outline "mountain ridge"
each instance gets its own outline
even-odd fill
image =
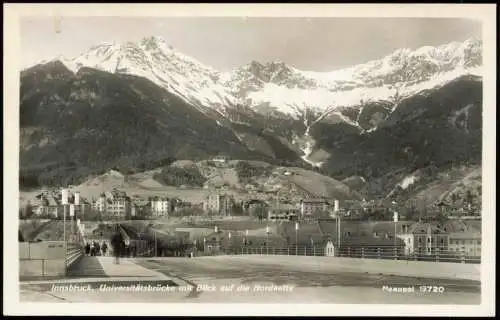
[[[423,170],[432,176],[420,180],[427,183],[436,172],[446,171],[450,161],[466,166],[477,166],[481,162],[482,120],[482,89],[480,42],[471,41],[440,46],[448,50],[425,47],[413,51],[401,49],[383,59],[348,69],[353,74],[357,73],[372,82],[387,81],[382,87],[366,87],[333,92],[323,89],[299,89],[299,85],[314,87],[319,85],[303,82],[306,77],[281,61],[266,63],[252,62],[242,68],[230,88],[219,85],[230,78],[183,55],[179,55],[163,40],[154,36],[137,44],[127,43],[122,51],[116,51],[119,45],[115,43],[93,46],[74,61],[56,59],[44,65],[37,65],[21,72],[21,184],[32,181],[42,184],[68,184],[79,183],[89,176],[114,168],[134,172],[154,169],[179,159],[203,160],[221,154],[237,159],[259,160],[287,166],[311,166],[317,171],[340,181],[356,175],[365,180],[365,194],[369,197],[383,197],[406,177]],[[441,56],[446,73],[440,73],[431,68],[413,69]],[[272,101],[251,100],[273,86],[279,88]],[[392,61],[398,68],[379,69],[391,72],[372,72],[374,68],[386,66]],[[341,95],[351,103],[337,105],[332,95]],[[97,68],[90,63],[93,54],[98,54]],[[370,90],[379,92],[380,99],[370,95]],[[304,96],[291,94],[296,91],[308,93]],[[286,105],[286,98],[297,102]],[[303,97],[307,98],[308,103],[300,104]],[[426,56],[435,57],[431,60],[421,59]],[[316,108],[322,103],[328,108]]]
[[[105,43],[94,46],[75,58],[55,57],[75,73],[82,65],[114,73],[129,73],[145,77],[175,94],[194,106],[214,109],[223,114],[227,115],[227,108],[237,105],[248,105],[253,111],[262,112],[261,105],[266,104],[274,111],[299,119],[307,109],[322,113],[331,108],[351,106],[358,104],[361,98],[368,100],[391,100],[395,94],[411,95],[430,86],[424,82],[431,82],[431,87],[442,78],[449,77],[453,78],[468,73],[480,75],[482,41],[472,38],[462,42],[453,42],[436,47],[426,46],[414,50],[400,49],[384,57],[347,68],[324,72],[303,71],[288,65],[282,61],[275,61],[263,63],[255,61],[227,72],[221,72],[177,51],[162,38],[157,36],[143,38],[137,42]],[[404,82],[405,86],[395,87]],[[267,117],[273,113],[265,113]]]

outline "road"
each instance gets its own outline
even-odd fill
[[[261,292],[237,292],[233,290],[231,294],[223,292],[193,292],[189,302],[257,302],[282,303],[286,302],[317,303],[393,303],[416,304],[422,303],[435,304],[480,304],[480,282],[470,280],[442,280],[400,276],[341,271],[335,272],[328,272],[317,270],[302,270],[285,266],[278,266],[221,258],[220,259],[186,258],[166,258],[137,260],[138,265],[158,271],[166,275],[183,280],[194,286],[203,285],[213,285],[217,286],[232,285],[236,286],[245,285],[253,288],[257,285],[283,287],[287,285],[293,287],[292,291],[282,292]],[[382,290],[382,286],[399,287],[409,287],[414,286],[418,292],[419,285],[440,286],[444,287],[445,293],[389,293]]]
[[[143,267],[161,276],[164,281],[170,281],[180,288],[188,288],[184,291],[168,292],[102,292],[98,290],[91,292],[80,292],[76,291],[52,293],[47,291],[47,285],[21,284],[21,299],[27,301],[96,302],[154,302],[225,303],[235,302],[244,303],[322,303],[347,304],[479,304],[481,300],[481,290],[479,281],[460,279],[449,279],[445,280],[392,275],[374,274],[341,268],[322,269],[309,267],[305,268],[284,264],[280,265],[225,257],[203,258],[175,258],[144,258],[128,259],[139,268]],[[111,278],[93,279],[93,286],[97,288],[100,283],[113,283],[126,281],[130,286],[145,280],[124,275],[115,279]],[[416,292],[400,293],[383,291],[383,286],[396,287],[414,287]],[[437,293],[419,293],[419,285],[442,287],[445,292]],[[231,290],[222,292],[223,286]]]

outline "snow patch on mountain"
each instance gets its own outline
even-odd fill
[[[309,121],[307,114],[308,113],[304,113],[303,118],[303,122],[305,129],[304,133],[301,137],[299,136],[295,136],[292,141],[292,144],[296,145],[302,153],[301,159],[307,163],[314,167],[320,168],[324,162],[319,162],[313,161],[310,157],[313,152],[316,143],[314,139],[310,134],[310,130],[312,127],[318,120]]]
[[[407,189],[410,185],[414,184],[418,179],[415,175],[411,175],[406,177],[399,183],[399,185],[403,190]]]

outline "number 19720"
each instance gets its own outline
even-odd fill
[[[443,293],[445,292],[445,288],[442,286],[433,286],[421,285],[423,286],[419,286],[419,291],[423,293]]]

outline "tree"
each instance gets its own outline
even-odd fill
[[[237,216],[245,215],[244,214],[243,206],[239,203],[234,203],[233,202],[231,211],[232,215]]]
[[[475,198],[475,195],[470,191],[472,190],[467,190],[466,195],[466,202],[468,205],[472,205]]]
[[[441,212],[436,215],[435,219],[441,226],[445,225],[448,220],[448,219],[447,215]]]
[[[101,219],[101,213],[97,210],[98,209],[92,208],[87,212],[89,213],[85,216],[85,220],[94,221],[100,221]]]
[[[31,201],[28,201],[23,208],[21,213],[20,213],[23,218],[26,219],[30,218],[33,214],[33,207],[30,202]]]
[[[422,218],[427,216],[427,202],[425,198],[419,198],[417,201],[416,205],[419,216],[419,219],[423,219]]]

